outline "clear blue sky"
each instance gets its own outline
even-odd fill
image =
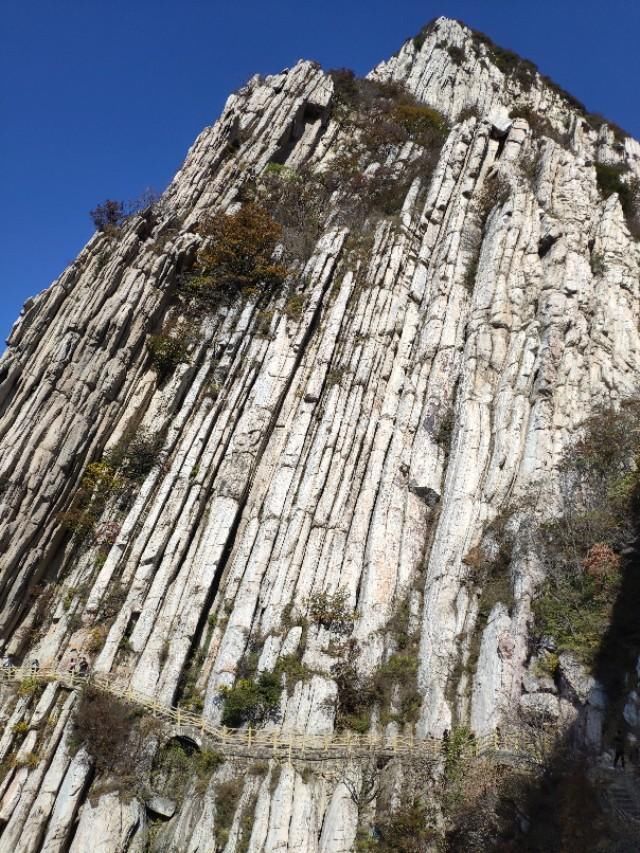
[[[0,0],[0,177],[3,202],[0,209],[0,339],[4,339],[25,298],[45,288],[77,253],[93,230],[87,211],[106,198],[133,199],[147,187],[164,189],[199,131],[217,117],[228,94],[256,72],[273,73],[301,58],[316,59],[326,68],[349,66],[361,74],[392,53],[432,17],[443,15],[458,18],[490,35],[496,42],[529,58],[594,111],[602,112],[639,138],[640,0],[421,0],[182,0]]]

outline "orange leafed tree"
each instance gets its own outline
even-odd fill
[[[232,215],[220,213],[205,222],[201,228],[201,234],[207,239],[198,257],[199,276],[192,280],[192,289],[203,294],[221,289],[230,295],[239,290],[274,286],[282,283],[288,274],[287,268],[273,259],[273,255],[282,235],[282,228],[261,206],[249,202]]]

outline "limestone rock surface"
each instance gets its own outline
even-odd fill
[[[335,79],[310,61],[249,83],[229,98],[218,121],[200,134],[161,200],[110,231],[97,232],[58,280],[26,304],[0,361],[0,637],[3,654],[69,670],[84,653],[95,672],[160,704],[197,710],[211,724],[222,721],[225,695],[254,660],[256,673],[283,673],[279,718],[266,722],[267,730],[331,736],[339,723],[336,663],[345,636],[312,615],[314,595],[343,596],[361,672],[372,673],[398,651],[398,639],[389,626],[404,606],[416,637],[418,712],[414,721],[374,712],[373,731],[437,738],[460,723],[486,735],[515,714],[563,721],[587,705],[586,739],[596,745],[603,693],[570,659],[560,658],[560,683],[531,675],[531,605],[543,571],[523,537],[508,566],[508,589],[484,613],[471,558],[500,514],[526,498],[534,516],[557,507],[559,461],[583,420],[600,405],[613,405],[637,392],[640,369],[640,243],[632,237],[617,194],[601,198],[594,162],[620,164],[640,178],[640,145],[606,127],[592,128],[578,107],[536,73],[525,85],[499,68],[483,40],[454,20],[440,19],[369,75],[376,85],[401,84],[416,100],[444,114],[449,128],[430,165],[412,140],[388,147],[384,161],[361,160],[364,177],[394,175],[403,194],[392,213],[347,217],[344,193],[329,182],[318,227],[283,288],[266,302],[254,291],[193,319],[176,295],[204,243],[200,225],[216,212],[237,212],[263,175],[330,175],[353,141]],[[346,853],[354,848],[363,778],[334,765],[279,765],[266,756],[190,778],[187,796],[174,797],[158,769],[146,793],[105,787],[87,752],[72,750],[74,693],[58,682],[31,699],[0,683],[0,757],[9,769],[0,782],[0,851],[214,851]],[[113,496],[102,505],[92,540],[80,544],[62,521],[75,510],[87,469],[133,437],[155,437],[153,456],[129,501]],[[191,330],[183,357],[162,380],[152,365],[148,342],[182,325]],[[637,720],[639,703],[633,695],[625,714]],[[154,749],[162,739],[152,728],[146,736]]]

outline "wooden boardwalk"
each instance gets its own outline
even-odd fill
[[[445,756],[448,742],[438,738],[418,738],[413,735],[343,732],[333,732],[325,735],[290,731],[275,727],[264,729],[232,729],[214,724],[204,716],[189,712],[181,708],[162,704],[155,699],[121,684],[110,674],[94,673],[84,676],[72,672],[43,668],[35,670],[29,667],[9,667],[0,669],[0,681],[24,683],[58,683],[69,690],[83,690],[88,684],[134,705],[154,717],[163,719],[174,727],[173,735],[187,737],[198,743],[204,743],[228,756],[259,758],[273,757],[290,760],[299,759],[311,761],[338,760],[370,756],[415,756],[434,763]],[[484,735],[466,738],[460,746],[459,757],[467,760],[488,756],[501,763],[518,763],[541,764],[549,750],[541,746],[539,738],[528,738],[525,732],[515,730],[506,732],[495,731]]]

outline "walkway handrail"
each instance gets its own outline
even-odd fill
[[[114,677],[104,673],[79,673],[52,668],[0,667],[0,681],[11,681],[47,683],[58,682],[68,689],[80,690],[90,685],[144,709],[151,714],[171,722],[184,729],[192,729],[194,735],[202,734],[212,739],[217,749],[223,753],[239,755],[244,749],[254,753],[262,751],[277,756],[316,758],[336,758],[376,754],[402,755],[416,754],[428,759],[437,760],[445,755],[449,741],[435,737],[419,738],[411,735],[341,732],[328,735],[270,729],[232,729],[214,724],[203,715],[196,714],[179,707],[162,704],[156,699],[120,683]],[[467,760],[488,755],[498,756],[502,755],[537,763],[542,759],[540,744],[534,744],[517,732],[509,731],[498,735],[494,732],[470,738],[461,746],[460,758]]]

